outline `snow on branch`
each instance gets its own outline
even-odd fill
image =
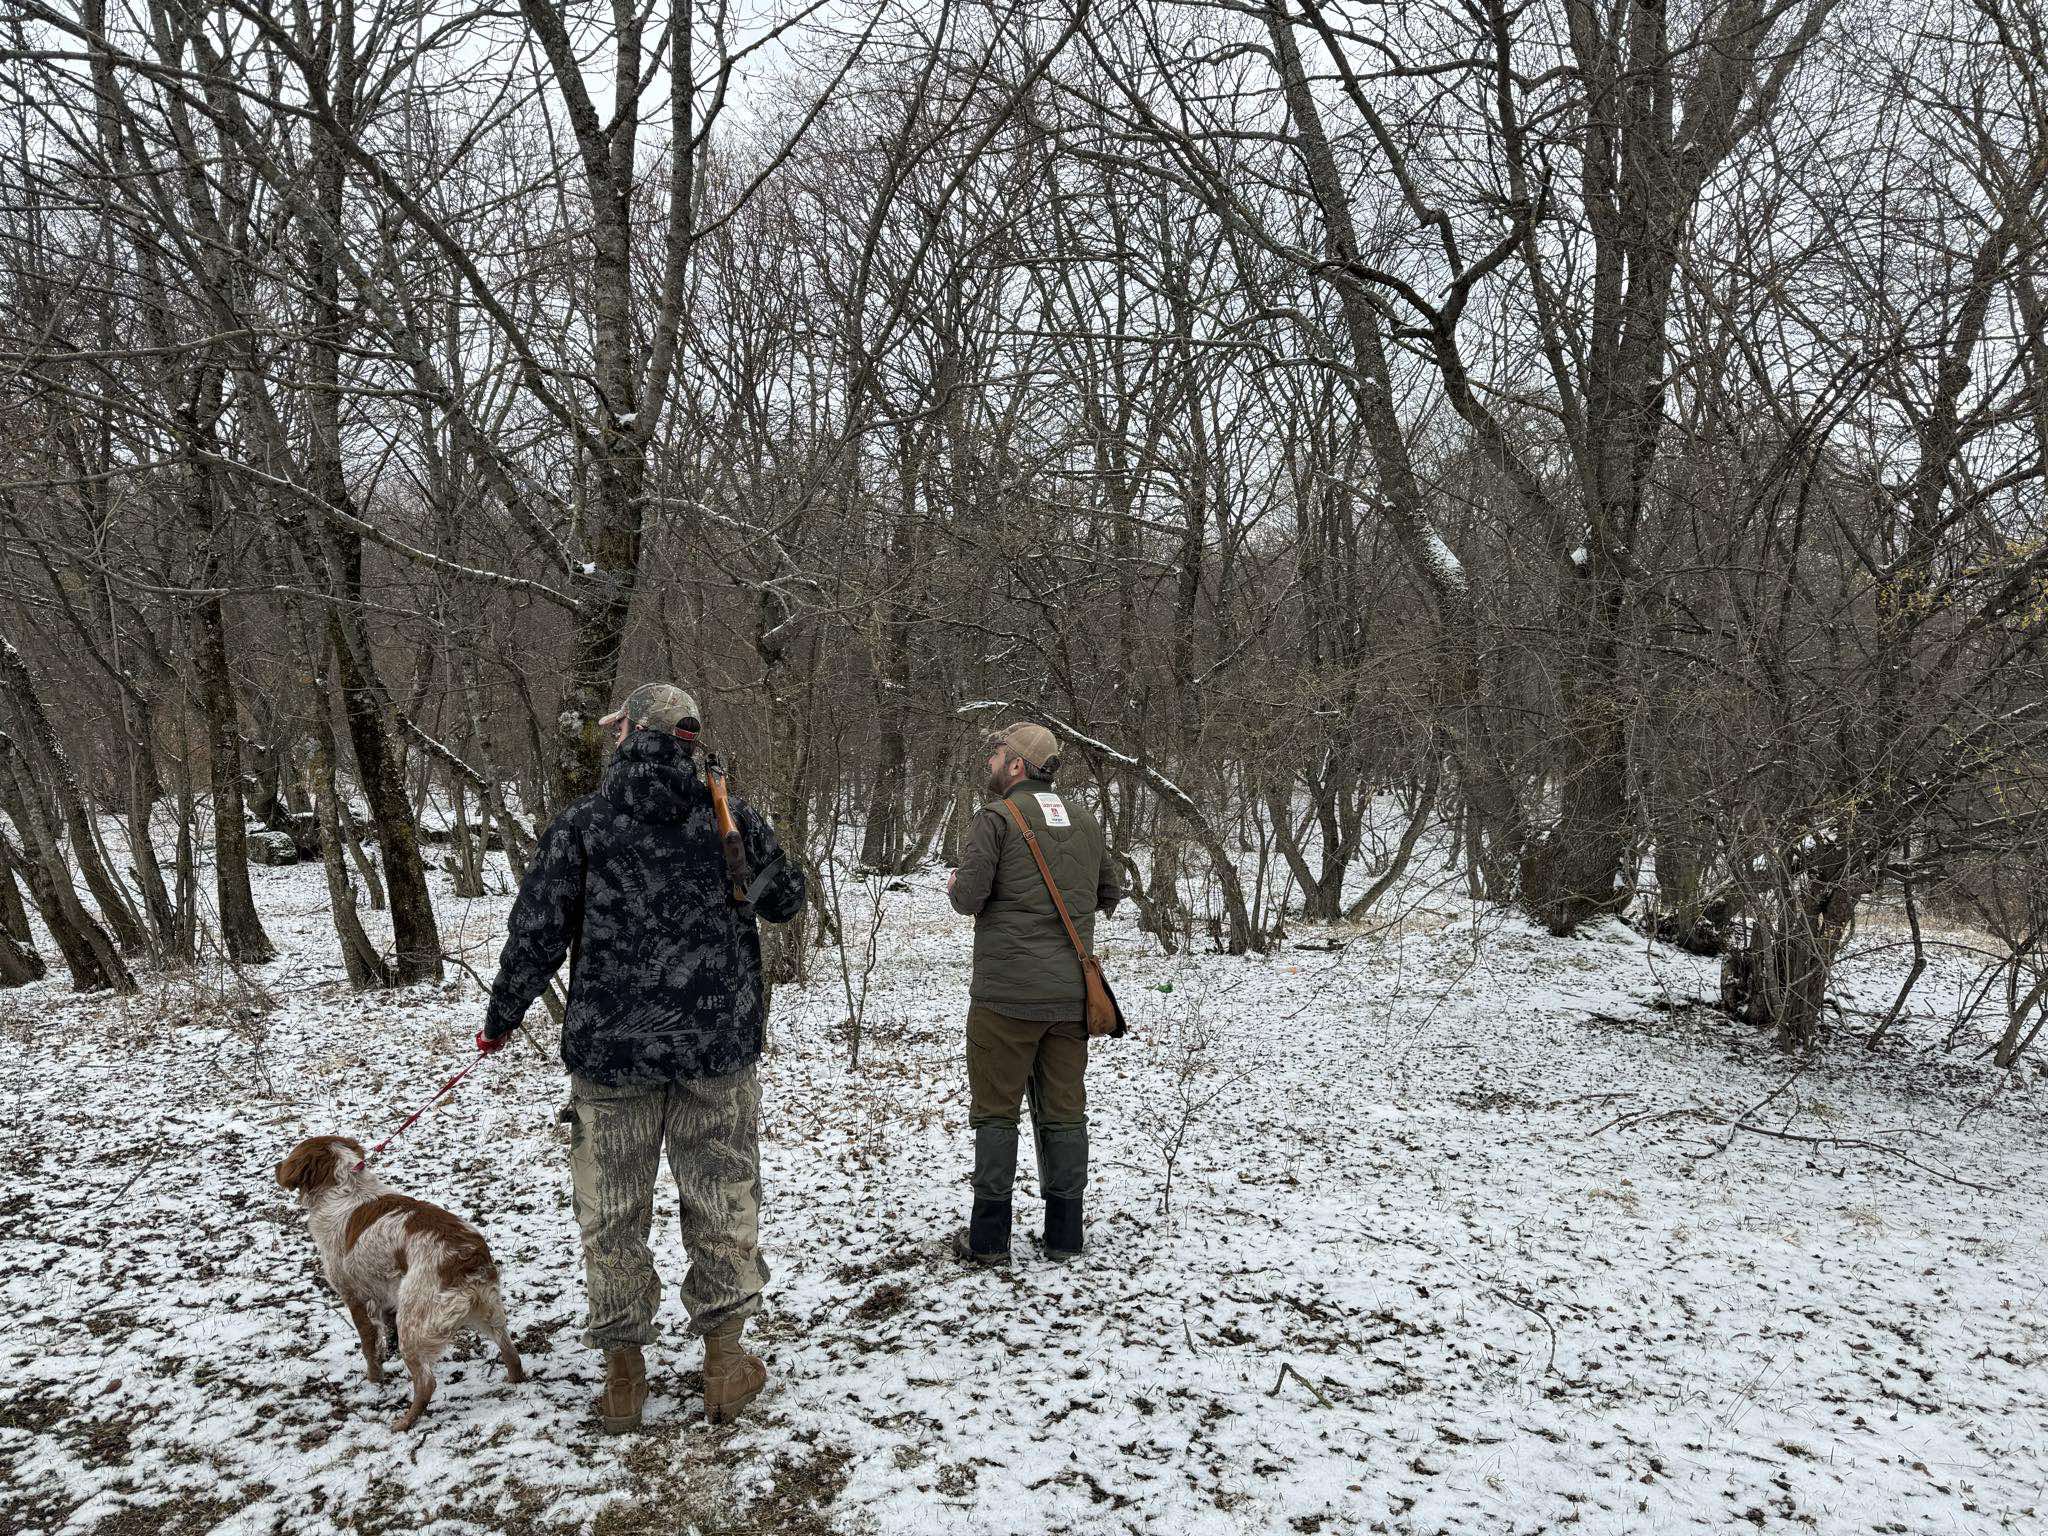
[[[1013,701],[984,700],[958,707],[954,714],[963,715],[997,709],[1014,710],[1021,714],[1037,715],[1061,740],[1082,746],[1104,760],[1135,771],[1153,789],[1193,822],[1206,828],[1206,819],[1192,798],[1176,784],[1151,765],[1092,736],[1045,710]]]
[[[1425,529],[1425,546],[1429,563],[1439,579],[1446,586],[1463,593],[1468,587],[1466,572],[1462,564],[1439,534],[1433,529]]]
[[[436,757],[452,768],[471,785],[480,791],[489,790],[488,781],[480,771],[460,757],[455,751],[428,732],[411,717],[401,712],[396,717],[404,730]]]

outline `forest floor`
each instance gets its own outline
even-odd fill
[[[74,997],[59,979],[1,996],[0,1529],[30,1533],[367,1532],[1093,1532],[2001,1531],[2048,1527],[2048,1077],[1992,1071],[1971,1028],[1948,1046],[1965,967],[1939,952],[1909,1020],[1867,1054],[1858,1010],[1884,1011],[1903,968],[1895,934],[1870,926],[1834,990],[1846,1014],[1827,1048],[1801,1063],[1712,1009],[1713,967],[1610,923],[1571,940],[1419,888],[1368,929],[1302,929],[1269,957],[1166,957],[1122,914],[1101,935],[1133,1032],[1096,1049],[1089,1076],[1094,1153],[1086,1256],[1055,1267],[1023,1240],[1040,1210],[1028,1165],[1019,1183],[1019,1262],[1008,1272],[966,1272],[941,1251],[967,1209],[970,1152],[960,1051],[969,936],[931,869],[894,884],[839,876],[853,935],[882,900],[856,1070],[838,956],[817,953],[810,986],[778,990],[764,1075],[764,1245],[774,1277],[753,1339],[773,1375],[754,1413],[718,1430],[691,1410],[697,1353],[669,1296],[645,1434],[606,1439],[590,1413],[601,1361],[579,1342],[583,1291],[558,1111],[565,1088],[544,1017],[392,1147],[379,1169],[395,1187],[468,1215],[491,1239],[531,1380],[511,1386],[486,1347],[461,1345],[420,1428],[399,1435],[403,1371],[372,1388],[273,1165],[301,1135],[340,1131],[373,1143],[473,1053],[478,981],[358,998],[341,980],[318,867],[255,871],[257,898],[282,957],[240,979],[213,971],[153,980],[139,998]],[[436,875],[447,947],[489,977],[510,896],[457,900]],[[683,1268],[665,1173],[654,1246],[671,1291]]]

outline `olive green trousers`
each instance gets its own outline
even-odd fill
[[[1083,1021],[1020,1020],[974,1004],[967,1015],[966,1050],[970,1096],[970,1122],[976,1141],[975,1193],[977,1200],[1007,1202],[1012,1193],[1020,1102],[1030,1103],[1042,1194],[1077,1200],[1085,1187],[1088,1150],[1085,1081],[1088,1039]]]

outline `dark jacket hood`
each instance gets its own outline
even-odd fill
[[[677,738],[650,730],[633,730],[615,752],[604,773],[601,789],[603,797],[634,820],[651,823],[671,823],[683,820],[692,811],[708,803],[709,793],[688,745]]]

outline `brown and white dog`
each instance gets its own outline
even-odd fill
[[[433,1366],[461,1328],[470,1327],[493,1338],[512,1382],[524,1381],[523,1367],[509,1333],[497,1270],[482,1235],[458,1217],[434,1205],[390,1191],[373,1173],[356,1168],[364,1153],[357,1141],[341,1136],[319,1136],[301,1142],[276,1169],[276,1180],[306,1208],[325,1277],[347,1308],[356,1328],[371,1383],[382,1384],[382,1320],[395,1313],[398,1348],[413,1381],[411,1403],[395,1427],[406,1431],[417,1421],[435,1389]]]

